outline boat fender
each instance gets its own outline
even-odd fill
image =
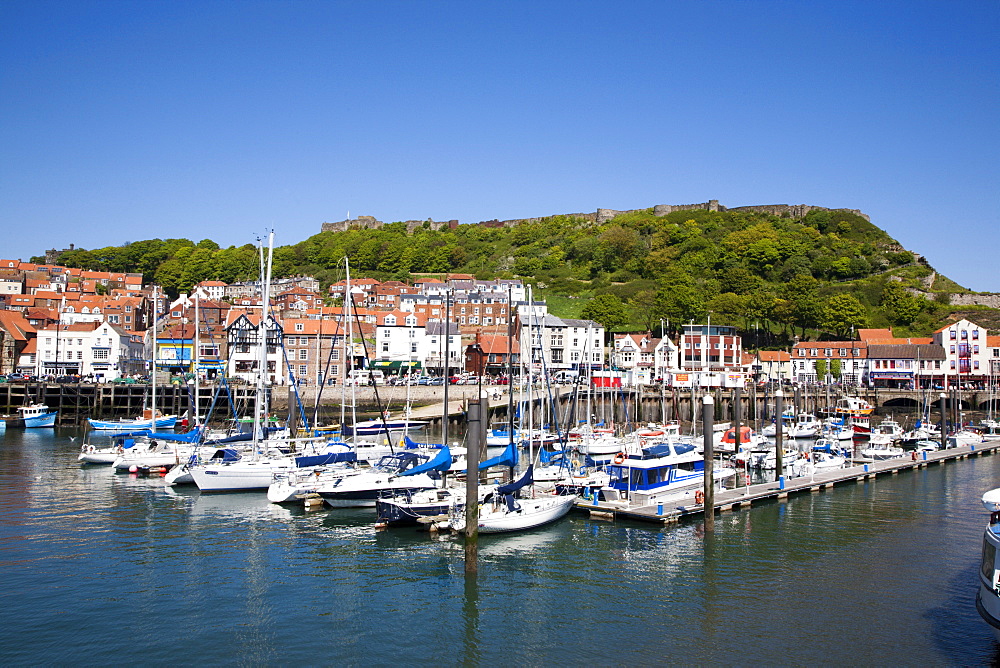
[[[916,461],[917,459],[917,452],[915,451],[914,450],[911,454],[912,461]]]
[[[574,458],[572,461],[572,466],[575,468],[579,468],[580,466],[579,460]]]
[[[625,461],[626,457],[625,453],[624,452],[620,452],[615,455],[614,460],[613,460],[615,464],[621,464]]]
[[[703,505],[705,500],[704,492],[701,490],[696,490],[695,493],[694,498],[696,505]]]
[[[95,449],[93,445],[89,445],[87,449],[87,452],[92,453],[96,450]]]

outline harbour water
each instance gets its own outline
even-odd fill
[[[0,445],[0,664],[105,665],[124,661],[148,664],[497,664],[869,664],[982,665],[998,661],[998,647],[974,608],[981,537],[987,517],[979,500],[984,491],[1000,485],[1000,456],[976,458],[805,495],[719,516],[714,534],[705,535],[699,522],[667,527],[599,521],[575,514],[552,526],[521,535],[482,537],[478,578],[465,578],[462,542],[411,531],[373,531],[373,510],[306,512],[268,504],[263,494],[200,495],[195,489],[167,490],[158,477],[144,478],[78,465],[79,432],[54,430],[7,431]]]

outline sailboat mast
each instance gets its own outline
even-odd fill
[[[271,231],[268,238],[268,254],[265,266],[263,247],[261,247],[261,278],[262,282],[261,291],[262,301],[260,322],[258,327],[259,343],[259,369],[256,399],[254,434],[255,442],[259,442],[264,434],[264,425],[268,412],[266,402],[267,370],[267,334],[269,311],[270,287],[270,281],[273,253],[273,241],[274,235]]]
[[[195,295],[195,323],[194,346],[193,356],[194,362],[194,403],[193,412],[191,417],[193,426],[200,425],[200,375],[199,371],[200,343],[200,331],[199,310],[200,296],[197,292]],[[154,428],[155,426],[155,411],[154,413]]]
[[[150,359],[151,373],[150,377],[151,385],[151,414],[154,420],[157,413],[156,380],[156,375],[157,371],[156,364],[157,329],[158,307],[158,298],[157,287],[154,283],[152,292],[153,310],[152,333],[151,342]]]
[[[353,299],[351,291],[349,260],[345,256],[346,288],[343,310],[344,316],[347,321],[347,335],[345,339],[345,371],[347,371],[346,384],[347,379],[351,378],[350,373],[353,368],[353,319],[351,313],[353,309]],[[356,386],[354,382],[351,383],[351,417],[352,427],[357,424],[356,407]],[[341,423],[342,434],[344,421],[342,418]],[[345,388],[345,399],[346,397],[346,386]],[[354,434],[356,440],[357,434]]]

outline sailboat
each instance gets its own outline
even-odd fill
[[[574,494],[561,495],[556,493],[530,498],[519,498],[519,492],[533,483],[533,465],[529,465],[520,478],[506,485],[501,485],[489,491],[484,497],[479,509],[478,532],[484,534],[507,533],[531,529],[548,524],[564,517],[569,512],[578,496]],[[464,531],[466,523],[464,508],[461,512],[454,512],[448,523],[452,531]]]

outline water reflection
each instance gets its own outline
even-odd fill
[[[480,572],[475,580],[464,577],[462,539],[409,530],[374,531],[372,509],[307,511],[268,503],[262,492],[203,495],[193,488],[165,488],[160,478],[114,474],[106,467],[81,467],[75,460],[79,447],[64,434],[20,434],[6,435],[0,455],[0,559],[6,578],[0,599],[8,618],[25,621],[0,626],[0,660],[4,663],[112,663],[141,644],[144,662],[176,661],[180,638],[187,653],[206,663],[440,663],[442,657],[465,663],[660,663],[668,646],[672,663],[871,663],[871,647],[879,647],[879,663],[986,663],[996,658],[996,645],[972,606],[983,515],[977,496],[997,483],[1000,457],[979,458],[804,495],[717,516],[715,533],[706,534],[699,522],[666,527],[626,522],[603,522],[575,514],[554,525],[511,536],[482,536],[479,546]]]

